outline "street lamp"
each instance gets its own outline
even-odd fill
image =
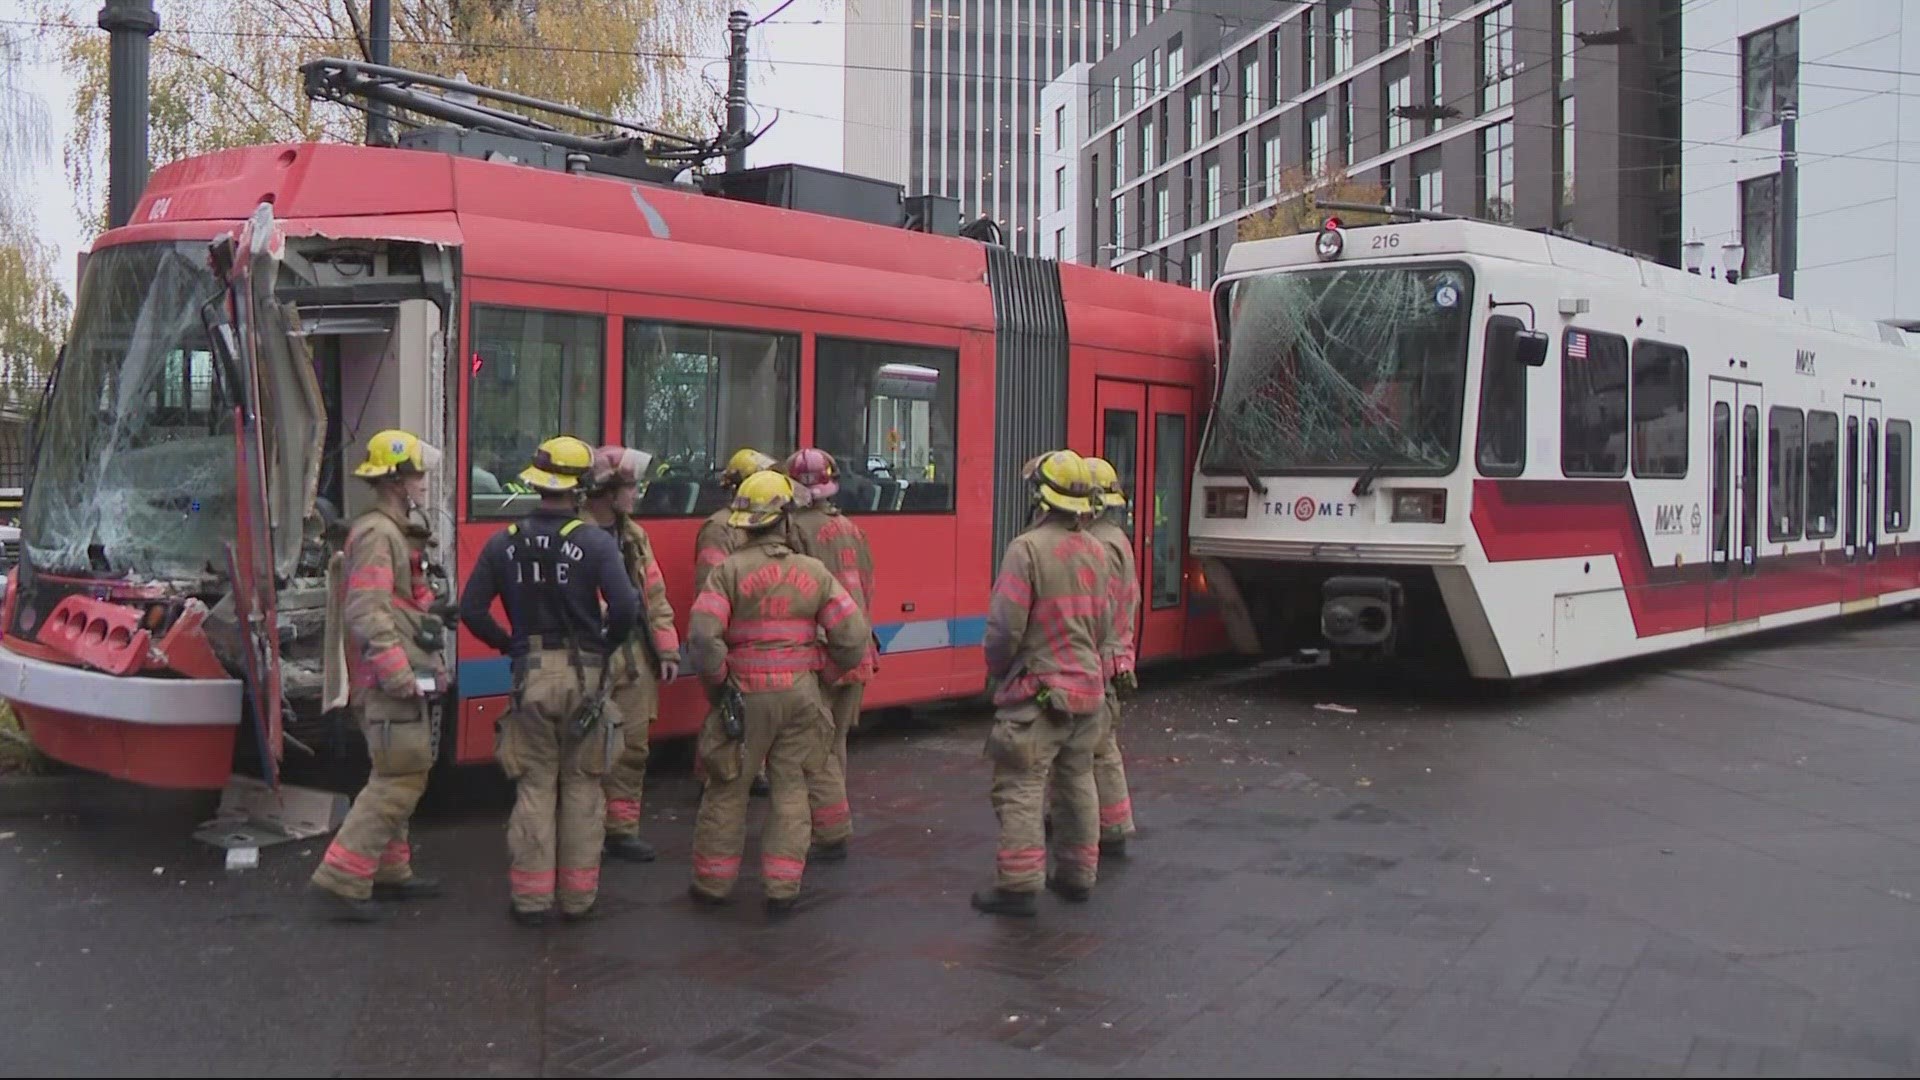
[[[1698,238],[1697,229],[1692,232],[1690,237],[1683,245],[1683,265],[1687,272],[1699,276],[1704,260],[1705,243]]]
[[[1723,275],[1729,284],[1738,282],[1743,268],[1745,251],[1744,246],[1738,237],[1731,237],[1721,247]]]
[[[1154,250],[1126,248],[1110,244],[1099,245],[1099,250],[1113,253],[1115,255],[1145,255],[1157,258],[1180,273],[1184,282],[1187,268],[1179,262],[1170,257],[1163,252]]]

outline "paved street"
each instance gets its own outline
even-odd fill
[[[0,1072],[188,1075],[1063,1075],[1912,1074],[1920,996],[1920,622],[1889,616],[1504,692],[1275,669],[1159,680],[1138,698],[1124,735],[1142,832],[1130,862],[1106,866],[1091,905],[1043,899],[1041,919],[1021,926],[974,914],[965,895],[988,879],[993,845],[981,712],[935,713],[855,743],[856,858],[808,872],[809,900],[790,923],[764,926],[754,881],[730,910],[701,913],[683,898],[695,785],[670,769],[650,788],[647,829],[663,861],[607,868],[604,922],[528,933],[506,922],[503,810],[435,808],[415,826],[419,862],[449,878],[453,897],[415,906],[393,926],[366,929],[320,924],[301,887],[321,843],[269,847],[258,870],[230,874],[187,833],[211,804],[71,776],[0,781],[0,907],[9,917],[0,968]]]

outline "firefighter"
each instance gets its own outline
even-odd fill
[[[644,451],[618,446],[598,448],[585,485],[585,514],[617,540],[630,581],[641,592],[646,626],[631,636],[614,658],[612,699],[622,720],[624,748],[606,775],[605,855],[635,862],[652,862],[656,857],[655,848],[639,837],[644,778],[649,756],[650,725],[657,716],[658,686],[675,680],[680,663],[678,638],[664,580],[646,531],[631,517],[636,495],[652,457]]]
[[[1090,769],[1102,732],[1106,695],[1103,660],[1114,647],[1113,613],[1106,607],[1112,574],[1108,552],[1083,526],[1093,510],[1094,485],[1086,461],[1071,450],[1058,450],[1034,458],[1023,469],[1035,508],[1031,526],[1009,544],[992,596],[984,647],[989,676],[995,683],[996,722],[987,739],[987,754],[995,763],[992,800],[1000,825],[995,887],[972,894],[973,907],[989,914],[1031,918],[1036,912],[1035,897],[1042,883],[1067,900],[1086,901],[1095,882],[1099,855],[1097,797]],[[1042,804],[1052,784],[1054,871],[1048,875]]]
[[[828,752],[833,722],[820,693],[820,668],[830,679],[865,662],[871,632],[854,599],[820,561],[792,550],[782,526],[794,494],[790,482],[777,472],[762,471],[740,484],[729,522],[745,532],[741,547],[716,568],[692,606],[688,642],[689,663],[714,687],[721,703],[707,719],[698,746],[707,774],[694,834],[692,899],[708,906],[725,902],[737,878],[743,849],[749,787],[755,768],[765,761],[771,780],[772,809],[762,836],[762,876],[769,918],[789,913],[799,893],[809,842],[806,772],[818,769]]]
[[[733,510],[730,505],[720,508],[708,517],[697,532],[695,549],[694,592],[696,598],[703,590],[708,576],[739,546],[741,538],[737,530],[728,523]],[[750,476],[775,467],[776,461],[771,457],[753,448],[741,448],[730,457],[721,477],[722,485],[730,492],[735,491]],[[763,774],[755,777],[751,791],[754,796],[765,796],[769,790],[767,777]]]
[[[369,440],[366,459],[353,473],[372,486],[376,504],[351,524],[342,561],[350,709],[368,741],[371,773],[310,880],[331,897],[343,919],[371,923],[391,914],[381,900],[439,896],[439,882],[413,872],[408,823],[427,785],[436,750],[427,713],[446,682],[436,635],[444,629],[429,611],[435,598],[427,583],[425,554],[432,532],[411,515],[425,501],[427,473],[438,466],[441,452],[407,431],[383,430]]]
[[[795,487],[795,506],[789,513],[788,535],[799,552],[821,561],[850,594],[870,626],[874,565],[865,532],[830,501],[837,492],[837,462],[826,450],[807,447],[792,454],[782,468]],[[866,657],[854,670],[847,672],[823,691],[834,720],[832,751],[819,769],[806,775],[812,827],[811,861],[832,862],[846,859],[852,827],[846,780],[847,737],[858,722],[864,687],[877,671],[877,647],[870,641]]]
[[[1103,543],[1110,558],[1112,572],[1107,607],[1113,615],[1115,633],[1106,658],[1106,724],[1092,763],[1099,807],[1101,857],[1125,858],[1127,838],[1135,832],[1123,761],[1116,741],[1122,698],[1138,687],[1135,675],[1135,630],[1140,601],[1139,581],[1130,532],[1125,527],[1127,500],[1114,467],[1103,458],[1087,459],[1096,490],[1096,513],[1086,530]]]
[[[504,771],[517,782],[517,799],[509,823],[511,918],[524,927],[549,923],[556,903],[569,920],[589,917],[596,898],[604,831],[605,799],[601,779],[620,745],[619,712],[609,700],[609,658],[625,641],[638,615],[639,600],[613,536],[577,515],[575,498],[593,463],[593,450],[578,439],[562,436],[542,442],[520,479],[540,495],[536,512],[488,540],[460,600],[461,620],[482,642],[513,659],[512,707],[499,726],[497,756]],[[497,595],[503,602],[512,631],[501,628],[490,610]]]

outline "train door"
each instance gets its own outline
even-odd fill
[[[1860,599],[1874,592],[1872,565],[1878,558],[1881,401],[1848,396],[1844,401],[1845,413],[1842,436],[1843,498],[1843,552],[1850,566],[1843,595],[1844,600]]]
[[[1751,584],[1757,570],[1760,516],[1759,483],[1765,467],[1761,439],[1763,392],[1758,384],[1712,379],[1710,383],[1710,527],[1707,534],[1710,581],[1707,603],[1708,626],[1756,618],[1759,614]]]
[[[1184,530],[1189,464],[1191,393],[1188,389],[1100,379],[1096,398],[1099,450],[1113,465],[1131,499],[1128,527],[1133,536],[1141,596],[1137,649],[1140,659],[1179,655],[1183,648],[1185,619]]]

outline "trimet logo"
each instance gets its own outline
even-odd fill
[[[1290,503],[1285,500],[1263,501],[1263,512],[1270,516],[1285,516],[1304,522],[1320,517],[1357,517],[1358,502],[1318,501],[1308,496],[1301,496]]]

